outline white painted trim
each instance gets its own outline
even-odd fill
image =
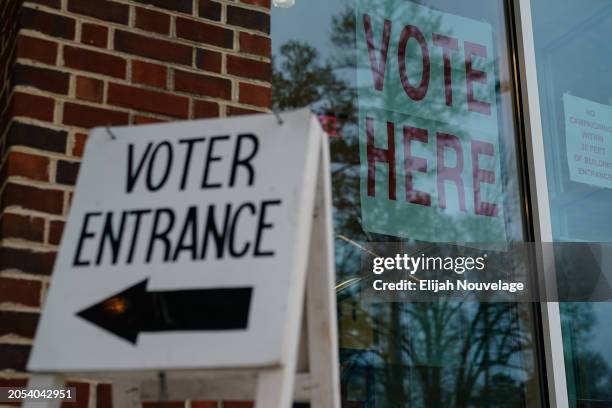
[[[536,246],[538,280],[543,291],[543,299],[552,299],[557,290],[552,245],[548,244],[553,241],[546,169],[538,84],[535,49],[531,11],[531,0],[519,0],[513,3],[518,41],[517,56],[523,109],[522,111],[525,129],[531,208],[534,224],[535,242],[544,244]],[[568,398],[559,306],[558,302],[542,302],[540,305],[542,314],[546,369],[550,406],[564,408],[569,406]]]

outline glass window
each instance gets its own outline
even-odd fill
[[[542,399],[534,311],[532,304],[458,302],[376,302],[361,296],[366,281],[360,275],[360,258],[366,242],[428,243],[430,252],[438,250],[438,243],[528,241],[524,208],[523,187],[516,120],[515,88],[507,4],[502,0],[345,0],[296,0],[295,7],[272,10],[273,60],[273,105],[278,111],[309,106],[318,113],[328,133],[331,148],[341,366],[342,398],[344,407],[503,407],[540,406]]]
[[[602,271],[609,270],[609,245],[594,245],[593,243],[612,243],[610,208],[612,199],[612,84],[609,79],[612,62],[612,47],[609,40],[612,33],[612,5],[609,1],[589,0],[578,2],[570,0],[540,0],[531,2],[542,118],[553,239],[557,242],[574,242],[583,243],[585,255],[587,246],[598,248],[601,253],[594,262],[581,262],[578,276],[590,276],[599,279]],[[612,331],[612,305],[608,303],[583,302],[579,303],[562,302],[561,307],[566,373],[570,406],[601,407],[612,405],[612,350],[608,344]]]

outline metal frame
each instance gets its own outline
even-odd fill
[[[554,299],[557,291],[552,247],[549,243],[553,241],[544,148],[534,41],[531,11],[531,0],[516,0],[513,4],[517,38],[517,58],[520,82],[522,113],[526,143],[527,162],[531,200],[530,210],[532,214],[534,239],[537,244],[536,248],[538,280],[541,288],[542,299]],[[569,407],[559,305],[558,302],[541,302],[542,328],[549,400],[550,406],[562,408]]]

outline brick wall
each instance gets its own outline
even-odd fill
[[[0,0],[0,25],[2,31],[0,47],[0,192],[0,385],[25,383],[27,376],[24,369],[68,211],[88,129],[95,126],[137,124],[233,115],[268,110],[271,105],[270,73],[270,0]],[[108,405],[111,390],[108,385],[79,382],[79,405]]]

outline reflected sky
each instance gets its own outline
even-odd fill
[[[271,28],[273,55],[277,55],[280,47],[284,43],[289,40],[294,40],[306,42],[315,47],[320,53],[323,60],[330,56],[331,44],[329,40],[331,32],[331,28],[332,16],[338,13],[346,5],[346,0],[296,0],[296,4],[290,8],[283,8],[273,7],[272,12],[272,21]],[[312,22],[316,22],[317,26],[313,27]]]

